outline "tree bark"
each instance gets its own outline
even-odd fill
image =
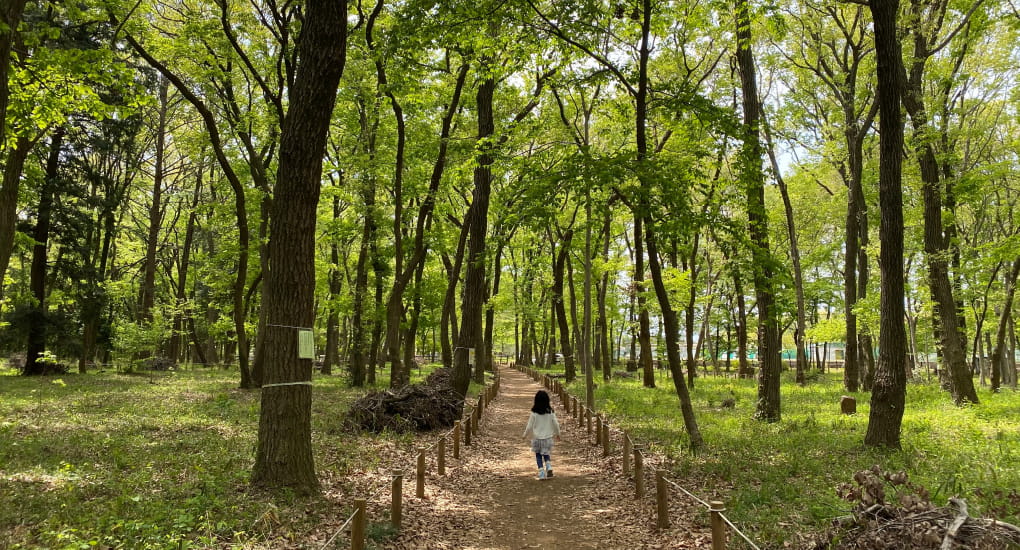
[[[473,175],[474,186],[469,217],[469,237],[460,329],[457,346],[454,353],[453,389],[459,394],[466,395],[470,381],[469,348],[479,351],[483,343],[482,332],[482,311],[484,306],[486,259],[486,236],[492,177],[491,166],[494,162],[492,137],[495,133],[493,105],[496,80],[490,76],[480,83],[476,96],[477,121],[478,125],[476,163]],[[480,74],[486,74],[489,61],[483,60],[480,65]]]
[[[753,54],[751,49],[752,37],[748,0],[736,0],[736,14],[737,64],[739,68],[743,101],[743,122],[744,144],[742,148],[741,175],[746,192],[749,233],[753,259],[754,282],[759,321],[758,330],[758,358],[759,362],[758,395],[755,418],[775,423],[781,419],[780,386],[781,365],[781,335],[779,313],[775,298],[774,270],[768,235],[768,219],[764,196],[764,177],[761,166],[763,156],[760,137],[761,111]]]
[[[314,321],[315,257],[315,226],[325,145],[340,79],[346,58],[347,4],[342,0],[306,0],[305,17],[297,46],[299,63],[293,87],[290,91],[290,107],[282,125],[280,160],[271,220],[270,241],[268,247],[270,269],[265,282],[265,304],[267,316],[265,385],[262,394],[256,459],[252,474],[252,485],[271,488],[289,487],[300,493],[313,493],[318,491],[311,445],[311,359],[298,359],[298,334],[292,327],[311,327]]]
[[[651,347],[650,321],[645,294],[645,270],[643,224],[643,220],[640,215],[635,214],[634,229],[634,282],[638,323],[638,336],[639,352],[638,359],[643,376],[643,387],[652,388],[656,387],[654,368]]]
[[[880,166],[879,181],[880,227],[881,309],[880,352],[872,395],[868,426],[864,441],[865,445],[899,449],[901,425],[904,411],[906,388],[906,337],[904,319],[903,215],[902,209],[901,162],[903,142],[903,122],[900,110],[900,89],[897,77],[901,60],[901,48],[896,33],[896,24],[899,0],[868,0],[874,20],[880,117]]]
[[[19,137],[13,147],[6,151],[5,164],[3,168],[3,181],[0,190],[0,300],[4,295],[4,286],[2,282],[5,277],[13,251],[16,232],[18,199],[24,166],[28,156],[36,142],[24,137]]]
[[[49,366],[39,360],[46,349],[48,315],[46,301],[46,284],[48,269],[48,244],[55,197],[59,184],[59,171],[61,154],[65,133],[63,127],[58,127],[51,136],[50,151],[47,159],[43,185],[40,194],[37,212],[37,218],[33,236],[34,242],[30,272],[30,289],[34,301],[28,319],[28,331],[27,354],[24,375],[40,375],[49,373]]]

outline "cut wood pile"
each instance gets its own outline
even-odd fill
[[[373,392],[366,395],[355,402],[347,413],[347,424],[353,428],[377,433],[387,430],[400,433],[440,429],[452,427],[461,416],[464,400],[452,387],[452,371],[446,367],[432,373],[423,384],[408,385],[398,389]]]
[[[875,465],[869,470],[856,472],[853,484],[844,484],[840,489],[840,496],[856,504],[852,515],[837,519],[829,538],[829,543],[818,547],[854,550],[919,549],[953,550],[964,549],[983,550],[1020,548],[1020,528],[997,520],[971,517],[968,513],[966,501],[950,497],[948,504],[940,507],[933,504],[927,490],[908,481],[906,472],[885,472]]]

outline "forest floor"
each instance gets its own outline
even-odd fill
[[[425,499],[405,498],[404,522],[399,536],[379,543],[383,549],[537,549],[710,548],[710,535],[704,525],[706,512],[672,497],[671,514],[672,528],[657,530],[653,483],[646,482],[646,497],[636,500],[633,481],[621,473],[617,449],[615,460],[603,458],[601,447],[567,414],[554,396],[563,440],[556,443],[552,456],[554,478],[538,481],[536,462],[528,442],[522,436],[535,393],[542,387],[514,369],[502,370],[501,391],[484,414],[479,433],[443,477],[431,475],[426,484]],[[413,494],[413,476],[404,494]]]

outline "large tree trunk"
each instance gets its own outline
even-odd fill
[[[48,245],[55,195],[59,186],[59,175],[60,155],[65,132],[61,126],[55,130],[51,138],[50,151],[47,160],[44,180],[39,199],[36,224],[33,234],[34,243],[30,273],[30,288],[34,301],[28,319],[28,335],[26,364],[23,374],[28,375],[48,374],[48,366],[39,360],[46,348],[47,327],[46,284],[48,269]]]
[[[780,316],[776,302],[773,260],[768,239],[768,218],[764,197],[764,175],[761,169],[762,151],[760,136],[761,111],[753,56],[751,48],[751,25],[748,0],[736,0],[737,51],[736,56],[740,74],[743,102],[743,123],[744,143],[741,154],[741,175],[747,195],[747,210],[751,250],[752,248],[754,281],[759,322],[758,329],[758,356],[760,369],[758,375],[758,398],[755,414],[757,419],[773,422],[781,420],[780,392],[781,360],[781,341]]]
[[[300,493],[315,493],[318,487],[311,447],[311,359],[298,359],[298,331],[291,327],[312,327],[314,322],[315,258],[315,229],[323,159],[329,126],[346,54],[347,4],[342,0],[306,0],[305,17],[298,43],[299,66],[290,96],[290,107],[282,125],[280,160],[271,220],[270,241],[268,247],[270,269],[265,282],[265,304],[267,316],[265,384],[262,393],[256,461],[252,473],[252,485],[273,488],[289,487]]]
[[[486,260],[486,237],[491,183],[492,179],[491,166],[494,162],[491,139],[494,133],[493,101],[496,81],[489,75],[480,84],[476,94],[476,103],[478,127],[477,134],[477,155],[473,178],[474,187],[469,217],[469,241],[466,255],[467,261],[461,319],[457,348],[454,353],[453,389],[459,394],[466,395],[470,381],[471,370],[468,349],[480,350],[483,343],[482,332],[482,310],[484,305]],[[479,74],[486,74],[488,61],[481,61]]]
[[[903,215],[902,209],[901,160],[903,142],[903,123],[900,111],[900,95],[898,79],[902,51],[895,32],[899,0],[868,0],[874,20],[880,114],[880,168],[879,179],[880,231],[881,303],[880,352],[872,395],[868,426],[864,441],[865,445],[900,449],[900,434],[906,394],[906,338],[904,319]]]

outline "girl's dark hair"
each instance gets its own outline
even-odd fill
[[[549,394],[543,390],[539,390],[536,394],[534,400],[534,404],[530,411],[539,414],[547,414],[553,412],[550,402]]]

